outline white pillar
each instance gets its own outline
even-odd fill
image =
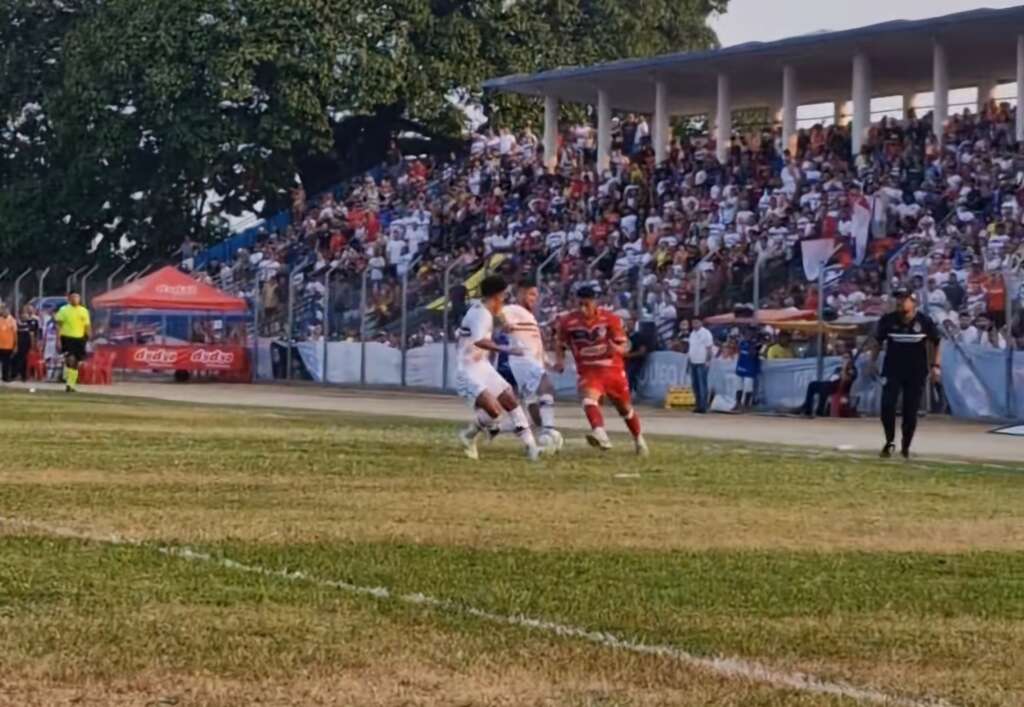
[[[933,134],[941,140],[944,134],[944,129],[949,117],[949,81],[947,60],[945,49],[941,43],[935,42],[933,46],[933,90],[934,94],[933,129]]]
[[[599,173],[609,169],[610,164],[611,142],[611,107],[607,91],[599,89],[597,97],[597,165]]]
[[[1019,142],[1024,141],[1024,34],[1018,35],[1017,42],[1017,59],[1016,82],[1017,107],[1016,114],[1016,140]]]
[[[797,130],[797,110],[799,103],[797,80],[795,68],[787,64],[783,69],[783,92],[782,127],[783,149],[792,149],[792,142]]]
[[[992,77],[980,79],[977,86],[978,98],[977,96],[978,112],[980,113],[983,108],[994,98],[997,86],[997,79]]]
[[[834,111],[834,124],[837,126],[842,126],[843,110],[846,100],[845,98],[840,97],[835,99],[833,103]]]
[[[553,172],[557,168],[558,158],[557,154],[559,113],[559,101],[556,96],[546,95],[544,101],[544,133],[543,137],[544,159],[544,165],[549,172]]]
[[[731,101],[729,76],[722,74],[718,74],[717,81],[716,146],[716,154],[719,161],[724,163],[728,154],[732,129],[731,120]]]
[[[871,70],[869,58],[864,53],[859,53],[854,56],[853,63],[852,91],[853,97],[853,116],[851,137],[853,154],[858,155],[865,141],[871,120]]]
[[[660,164],[666,160],[668,154],[667,147],[669,140],[669,135],[667,103],[667,85],[660,80],[655,82],[655,101],[652,130],[651,134],[655,155],[656,163]]]
[[[913,103],[916,94],[912,92],[902,94],[902,108],[904,120],[908,117],[910,111],[914,108]]]

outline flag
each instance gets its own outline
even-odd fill
[[[866,196],[860,194],[852,198],[852,234],[854,241],[854,262],[859,266],[866,256],[872,216],[872,210],[870,202]]]
[[[806,278],[810,281],[816,281],[818,277],[820,268],[826,263],[833,253],[835,248],[834,238],[821,238],[801,241],[801,249],[803,261],[803,266]]]

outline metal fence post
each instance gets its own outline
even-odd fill
[[[99,265],[97,263],[83,275],[81,279],[80,292],[83,304],[87,305],[88,303],[87,293],[88,281],[91,276],[99,269]]]
[[[824,377],[824,307],[825,296],[824,294],[825,272],[825,261],[822,261],[819,266],[818,281],[818,295],[817,318],[818,322],[817,343],[817,381],[822,381]]]
[[[321,384],[327,384],[329,340],[331,328],[330,321],[331,301],[332,303],[331,294],[332,274],[337,270],[337,266],[330,267],[324,277],[323,323],[323,337],[321,371]]]
[[[400,324],[401,362],[401,384],[404,388],[407,384],[407,354],[408,344],[407,340],[408,334],[408,304],[407,300],[408,284],[408,277],[409,271],[415,267],[421,258],[417,257],[407,264],[402,276],[401,287],[401,320]]]
[[[125,270],[129,263],[123,263],[110,274],[107,279],[107,290],[109,293],[113,288],[113,283],[115,279],[119,274]]]
[[[606,247],[605,249],[588,263],[586,269],[586,277],[589,283],[592,279],[592,273],[597,264],[605,258],[611,253],[611,247]]]
[[[542,262],[537,268],[535,272],[535,277],[536,283],[540,297],[539,300],[543,301],[544,290],[543,279],[543,273],[547,266],[556,258],[560,258],[564,251],[564,245],[561,248],[557,249]]]
[[[89,266],[84,266],[70,273],[65,280],[65,292],[70,293],[72,289],[77,283],[79,275]]]
[[[32,268],[28,268],[15,279],[13,298],[14,298],[14,305],[15,311],[20,311],[21,297],[21,281],[32,272]]]
[[[761,269],[766,258],[764,252],[758,254],[755,264],[753,278],[753,303],[755,323],[757,320],[757,313],[760,307],[760,299]]]
[[[702,284],[701,279],[701,275],[700,262],[694,272],[695,280],[694,312],[694,318],[700,318],[701,310],[701,294],[702,296],[701,287]]]
[[[257,278],[255,289],[255,293],[253,311],[253,354],[252,379],[257,380],[259,376],[260,342],[260,327],[262,323],[262,304],[261,285]]]
[[[4,268],[0,273],[0,283],[6,278],[10,271],[10,268]],[[2,292],[0,292],[0,302],[2,302],[4,298]]]
[[[290,382],[292,375],[292,350],[294,339],[294,317],[295,273],[290,271],[288,275],[287,306],[286,327],[285,342],[287,347],[286,354],[286,374],[285,379]]]
[[[1016,340],[1013,335],[1015,299],[1020,295],[1024,280],[1021,276],[1024,269],[1024,258],[1005,269],[1003,275],[1005,298],[1005,315],[1007,332],[1006,389],[1006,400],[1007,414],[1010,419],[1017,419],[1017,402],[1014,387],[1013,366],[1016,347]]]
[[[442,391],[446,391],[448,386],[449,350],[449,324],[451,303],[450,300],[450,294],[451,286],[450,279],[453,269],[459,265],[458,259],[453,259],[444,272],[443,280],[444,296],[442,320],[443,324],[442,342],[443,346],[442,357]]]
[[[636,309],[636,322],[639,323],[644,317],[645,306],[644,305],[645,288],[644,281],[644,273],[643,266],[637,266],[636,270],[637,272]]]
[[[367,378],[366,353],[367,319],[367,298],[369,267],[366,267],[362,273],[361,290],[361,296],[360,300],[361,306],[360,339],[361,344],[360,379],[360,384],[365,386]]]
[[[42,299],[45,295],[44,287],[45,285],[45,280],[52,268],[48,266],[39,274],[38,279],[38,297]]]

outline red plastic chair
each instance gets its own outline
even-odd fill
[[[113,383],[113,366],[115,359],[115,354],[111,352],[101,352],[95,354],[88,360],[79,364],[79,382],[86,385],[109,385]]]
[[[45,380],[46,376],[46,363],[41,353],[37,350],[33,349],[28,352],[27,357],[27,372],[30,379],[40,381]]]

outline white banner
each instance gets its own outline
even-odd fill
[[[865,196],[861,195],[852,202],[852,233],[855,249],[855,263],[860,266],[866,255],[870,232],[872,211],[871,205]]]
[[[1007,418],[1024,413],[1024,353],[1015,352],[1012,373],[1012,388],[1018,410],[1010,410],[1006,394],[1007,353],[976,346],[962,346],[965,357],[946,341],[943,357],[943,384],[953,415],[966,418]],[[814,358],[762,361],[761,375],[757,381],[759,408],[770,410],[794,410],[802,405],[809,384],[816,380],[817,364]],[[687,357],[681,353],[662,351],[649,355],[635,397],[650,402],[661,403],[670,387],[691,388],[686,368]],[[438,390],[442,387],[443,344],[431,344],[409,350],[407,357],[407,386]],[[362,347],[359,343],[332,342],[327,345],[327,383],[359,385]],[[366,376],[368,385],[401,385],[401,351],[383,344],[371,342],[366,345]],[[713,359],[709,368],[709,389],[724,399],[718,409],[733,409],[740,382],[735,373],[736,360]],[[877,415],[880,408],[881,380],[867,376],[864,370],[868,357],[858,358],[858,376],[851,391],[851,399],[863,415]],[[310,376],[317,382],[323,382],[323,343],[306,342],[296,344],[296,350]],[[565,373],[551,374],[559,399],[575,399],[577,392],[575,369],[570,358]],[[262,338],[258,343],[257,378],[272,379],[271,340]],[[454,345],[450,345],[448,390],[454,390],[456,372]],[[825,378],[829,378],[840,364],[839,357],[827,357],[824,362]],[[277,356],[286,349],[277,345]]]
[[[835,248],[834,239],[828,238],[800,241],[804,272],[808,281],[816,281],[822,266],[831,256]]]

